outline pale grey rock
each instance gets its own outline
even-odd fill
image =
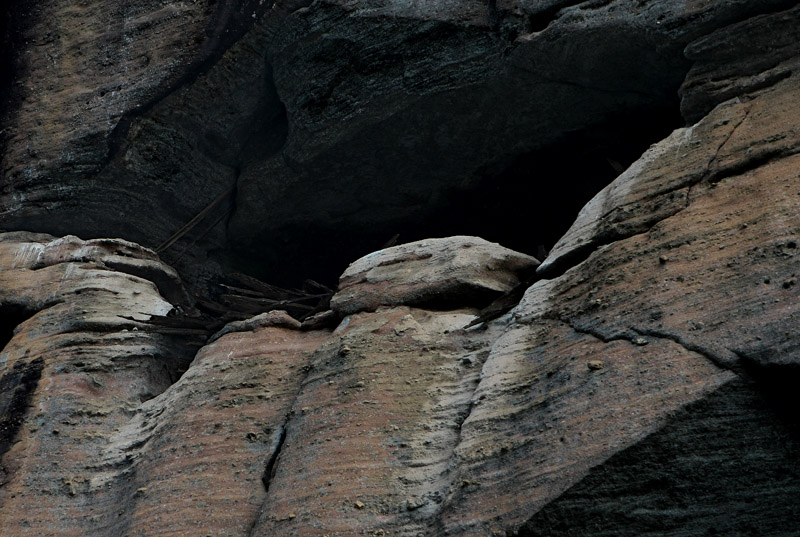
[[[338,313],[347,315],[360,311],[372,311],[381,306],[413,305],[433,307],[439,309],[456,305],[482,307],[501,294],[513,289],[535,270],[539,263],[535,258],[511,250],[477,237],[458,236],[448,238],[430,239],[388,248],[368,255],[351,264],[341,277],[338,291],[331,300],[331,308]]]

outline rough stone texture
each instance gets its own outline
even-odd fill
[[[125,236],[154,248],[235,181],[227,153],[236,153],[238,148],[215,149],[222,140],[234,138],[224,128],[216,128],[216,139],[209,130],[233,115],[241,130],[244,117],[263,99],[258,83],[264,76],[261,69],[246,76],[223,65],[212,79],[216,89],[231,78],[254,91],[250,98],[222,108],[218,97],[209,95],[206,74],[230,46],[254,24],[253,14],[262,15],[268,7],[257,0],[238,2],[221,1],[165,2],[160,1],[84,2],[79,5],[67,0],[48,0],[44,2],[20,2],[9,16],[10,50],[13,77],[1,133],[3,144],[0,212],[5,229],[34,229],[58,234],[75,233],[84,237]],[[188,145],[181,138],[182,130],[196,134]],[[183,93],[196,87],[194,101],[187,103]]]
[[[287,427],[287,436],[266,501],[252,535],[405,535],[430,534],[435,527],[449,490],[457,476],[451,457],[458,443],[461,423],[469,413],[471,396],[478,381],[490,341],[499,333],[496,327],[476,335],[458,330],[472,318],[471,311],[434,312],[402,307],[348,317],[316,354],[310,373],[295,404],[294,415]]]
[[[796,284],[800,223],[796,218],[800,196],[797,182],[800,160],[795,122],[798,113],[797,80],[792,77],[748,101],[724,103],[692,129],[673,138],[673,169],[659,162],[660,184],[652,185],[652,174],[624,175],[616,186],[632,195],[622,199],[636,207],[636,192],[657,192],[661,184],[683,181],[684,201],[676,210],[620,236],[612,243],[596,250],[585,262],[572,270],[571,281],[557,279],[531,287],[520,309],[532,308],[533,316],[557,303],[558,318],[568,319],[573,326],[606,339],[628,338],[639,335],[670,338],[701,352],[725,367],[741,367],[743,362],[763,367],[770,365],[797,365],[797,343],[790,328],[800,316]],[[697,138],[708,127],[729,131],[704,174],[691,183],[685,165],[695,162],[693,147],[702,148]],[[590,242],[598,234],[580,216],[575,228],[565,236],[564,245]],[[660,198],[670,200],[676,188],[669,188]],[[596,203],[609,198],[608,191],[599,194]],[[594,221],[600,229],[607,222],[601,218]],[[619,292],[623,284],[630,292]],[[565,255],[559,249],[551,255]]]
[[[169,252],[194,286],[230,264],[290,277],[292,272],[274,268],[287,261],[315,277],[316,255],[341,265],[378,247],[396,232],[417,237],[452,198],[497,175],[520,156],[556,144],[570,133],[606,124],[605,140],[624,136],[632,115],[659,114],[675,105],[675,92],[694,59],[716,50],[702,38],[730,24],[794,5],[786,0],[715,2],[556,2],[500,1],[493,9],[481,0],[416,2],[393,1],[175,2],[122,2],[109,9],[99,0],[78,6],[65,0],[48,0],[10,14],[14,78],[2,136],[5,142],[0,209],[6,229],[28,229],[87,237],[122,236],[155,248],[221,195],[226,200]],[[523,181],[546,191],[558,188],[549,170],[528,171]],[[696,117],[694,98],[687,87],[687,114]],[[795,40],[787,35],[779,55],[790,54]],[[319,237],[312,250],[298,239],[311,235]],[[758,62],[749,62],[751,72],[760,73]]]
[[[682,102],[681,107],[684,117],[691,122],[698,120],[713,109],[719,103],[774,84],[797,70],[798,56],[800,52],[800,31],[797,24],[800,8],[795,7],[784,12],[750,18],[742,22],[721,28],[690,43],[685,50],[685,56],[694,63],[681,87]]]
[[[0,536],[42,535],[417,536],[792,536],[800,533],[800,426],[795,409],[800,370],[800,218],[796,2],[497,1],[477,2],[303,1],[260,6],[254,18],[221,2],[212,16],[203,2],[184,6],[187,21],[153,16],[178,4],[138,5],[157,37],[144,49],[135,34],[102,33],[100,3],[68,8],[56,1],[41,4],[42,13],[65,23],[60,35],[30,50],[14,39],[18,68],[4,125],[3,227],[33,229],[1,235],[0,245]],[[471,239],[469,271],[444,245],[466,244],[464,237],[382,250],[354,264],[322,325],[344,315],[335,331],[306,329],[274,312],[230,325],[211,342],[191,319],[193,302],[177,275],[152,251],[127,240],[157,245],[211,200],[220,199],[208,219],[232,220],[202,237],[211,220],[176,243],[194,287],[235,254],[277,243],[263,258],[299,251],[298,236],[311,241],[309,265],[340,245],[329,236],[362,226],[364,236],[426,219],[421,215],[508,160],[576,129],[590,129],[619,111],[635,114],[661,105],[681,82],[682,111],[691,123],[658,142],[589,203],[530,280],[535,262]],[[182,67],[158,62],[138,73],[127,107],[110,125],[75,110],[76,74],[43,58],[77,38],[77,28],[169,57],[194,58]],[[512,313],[467,329],[487,300],[451,283],[476,279],[496,293],[536,278]],[[191,40],[204,27],[224,32],[210,52],[200,43],[175,45],[173,28]],[[45,19],[10,18],[12,31],[43,37]],[[27,144],[55,158],[40,170],[20,156]],[[75,234],[124,236],[128,240],[45,236],[49,225]],[[125,56],[113,53],[108,73],[122,73]],[[76,166],[60,148],[80,149],[81,167]],[[64,117],[74,117],[78,131],[62,130]],[[174,312],[166,325],[145,322]],[[32,87],[33,103],[15,100]],[[524,228],[535,246],[537,225]],[[577,189],[568,173],[557,181]]]
[[[474,408],[463,425],[456,457],[462,482],[470,483],[454,492],[443,515],[444,534],[471,535],[504,534],[559,497],[570,486],[606,460],[668,424],[670,415],[685,405],[698,400],[736,378],[732,373],[719,369],[702,356],[670,341],[654,341],[645,347],[623,341],[607,343],[591,336],[578,333],[562,322],[538,319],[529,323],[516,323],[495,343],[483,369],[481,381],[473,397]]]
[[[440,239],[430,239],[381,250],[356,261],[350,265],[341,277],[338,291],[331,300],[331,309],[345,315],[364,311],[373,311],[380,306],[408,305],[441,307],[461,305],[479,305],[513,289],[533,273],[539,263],[536,259],[475,237],[452,237]]]
[[[272,310],[248,319],[240,321],[233,321],[227,324],[218,332],[212,335],[209,339],[209,343],[213,342],[226,334],[234,332],[247,332],[255,330],[259,328],[270,326],[281,326],[285,328],[298,329],[301,327],[301,323],[290,316],[284,310]]]
[[[81,241],[73,237],[58,239],[40,234],[13,233],[0,237],[0,312],[4,329],[13,328],[13,334],[0,353],[0,411],[2,462],[0,469],[0,503],[3,513],[0,535],[14,536],[32,532],[43,535],[88,535],[90,529],[100,531],[115,523],[115,519],[96,520],[94,516],[117,509],[116,499],[108,495],[93,496],[87,504],[87,492],[96,473],[95,465],[115,429],[124,425],[143,402],[157,395],[173,383],[186,368],[198,344],[189,338],[150,332],[142,322],[154,315],[165,315],[174,307],[163,299],[154,283],[138,276],[109,269],[107,259],[127,267],[129,262],[118,263],[119,259],[144,261],[151,273],[160,270],[163,281],[175,277],[174,270],[158,262],[154,254],[134,244],[118,240]]]
[[[744,100],[731,100],[719,106],[701,121],[690,127],[676,130],[665,140],[651,147],[645,155],[586,205],[571,228],[555,246],[538,270],[543,275],[561,272],[564,267],[601,245],[649,230],[660,221],[683,210],[699,192],[730,176],[773,163],[800,151],[800,139],[795,120],[798,114],[797,97],[797,77],[777,83],[762,99],[757,92]]]
[[[229,333],[201,350],[181,379],[162,394],[140,406],[130,420],[109,438],[96,465],[97,471],[90,484],[90,491],[96,494],[107,492],[116,495],[118,503],[115,509],[102,514],[115,525],[123,525],[126,535],[169,536],[207,534],[222,536],[247,536],[264,502],[272,468],[284,441],[286,423],[309,366],[312,352],[329,336],[327,332],[302,333],[282,327],[269,326],[246,332]]]

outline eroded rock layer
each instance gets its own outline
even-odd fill
[[[800,372],[800,113],[796,2],[349,1],[141,3],[73,3],[50,0],[2,17],[13,71],[2,129],[3,154],[0,255],[0,536],[495,536],[786,536],[800,533],[800,426],[794,409]],[[667,132],[630,165],[607,158],[621,173],[586,204],[543,261],[473,236],[435,238],[378,249],[399,225],[422,227],[446,207],[451,194],[507,175],[509,161],[516,171],[578,129],[595,141],[620,114],[643,115],[669,105],[679,92],[687,126]],[[272,310],[252,317],[210,317],[207,282],[224,269],[281,260],[298,276],[332,252],[343,259],[378,238],[373,251],[345,269],[328,311],[301,323],[264,297]],[[577,191],[594,182],[539,173],[525,176],[524,184],[560,183]],[[521,232],[535,254],[546,194]],[[353,232],[347,248],[335,238]]]

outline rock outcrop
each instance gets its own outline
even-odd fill
[[[341,277],[338,291],[331,300],[331,308],[342,316],[363,311],[374,311],[380,306],[411,305],[436,309],[461,306],[478,306],[514,289],[532,275],[539,264],[536,259],[474,237],[453,237],[445,239],[429,239],[375,252],[351,264]]]
[[[50,0],[2,17],[14,70],[4,114],[0,239],[0,536],[477,536],[786,536],[800,533],[800,426],[795,411],[800,369],[800,85],[797,2],[462,1],[171,2],[107,5]],[[253,269],[278,259],[299,280],[329,255],[337,263],[374,250],[345,269],[328,311],[301,321],[278,309],[225,324],[225,317],[209,320],[215,277],[227,270]],[[456,192],[476,198],[466,206],[476,228],[487,225],[528,246],[525,254],[464,234],[379,248],[398,228],[412,235],[447,216]],[[616,167],[621,173],[593,193],[568,229],[543,230],[541,216],[565,212],[554,185],[577,196]],[[633,159],[620,161],[607,150],[629,143],[625,130],[679,108],[688,125],[661,124]],[[488,193],[496,183],[500,198],[540,188],[526,214],[507,214]],[[573,166],[590,141],[607,171]],[[562,235],[541,263],[531,256],[550,231]],[[548,152],[592,178],[557,175]],[[569,143],[578,143],[574,157],[563,159]]]
[[[152,332],[146,323],[153,315],[166,315],[175,307],[161,296],[183,297],[177,275],[150,251],[127,241],[106,239],[85,241],[70,236],[58,239],[41,234],[13,233],[3,235],[0,244],[0,308],[4,331],[14,330],[0,353],[0,410],[2,460],[0,498],[3,513],[2,536],[20,535],[32,531],[46,535],[86,535],[89,528],[112,527],[116,521],[96,518],[100,511],[118,509],[117,498],[108,494],[91,496],[93,505],[89,510],[86,502],[101,456],[114,430],[125,425],[142,403],[157,396],[178,379],[187,368],[201,342],[196,335]]]

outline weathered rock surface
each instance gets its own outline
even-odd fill
[[[109,10],[99,1],[77,7],[63,0],[51,0],[10,15],[15,71],[5,121],[0,211],[5,229],[28,229],[86,237],[123,236],[151,247],[160,245],[209,205],[214,208],[169,251],[194,286],[228,265],[290,278],[296,270],[321,279],[320,258],[328,258],[337,273],[352,259],[373,250],[399,231],[407,241],[431,230],[443,208],[454,198],[496,178],[516,160],[536,150],[553,146],[575,131],[598,131],[589,141],[613,153],[615,138],[636,139],[631,133],[637,113],[653,115],[652,125],[636,127],[659,136],[675,126],[676,91],[694,60],[693,74],[684,84],[684,110],[692,121],[718,101],[784,77],[790,65],[761,68],[765,55],[779,63],[794,54],[793,13],[783,15],[780,43],[764,39],[748,61],[728,74],[719,51],[740,32],[758,33],[758,15],[792,7],[788,0],[709,2],[499,2],[491,8],[481,0],[418,3],[373,1],[193,2],[124,2]],[[555,196],[560,190],[557,169],[539,166],[498,183],[507,191],[515,180]],[[475,211],[452,227],[478,232],[472,222],[487,226],[495,216]],[[743,68],[755,81],[726,84],[710,71],[719,70],[731,81]],[[536,226],[563,217],[542,202]],[[573,181],[594,188],[591,176]],[[313,249],[299,238],[317,236]],[[58,30],[47,27],[51,20],[61,21]],[[288,261],[294,269],[278,269]]]
[[[439,308],[463,305],[477,306],[513,289],[533,274],[539,263],[536,259],[475,237],[452,237],[441,239],[429,239],[382,250],[369,255],[351,264],[341,277],[338,291],[331,300],[331,309],[344,315],[365,311],[373,311],[380,306],[410,305]]]
[[[454,456],[460,480],[482,486],[452,491],[436,526],[445,534],[495,534],[513,530],[525,535],[554,534],[640,535],[648,531],[661,535],[738,534],[756,527],[759,534],[782,535],[788,527],[796,531],[797,506],[791,498],[800,486],[795,446],[799,424],[785,413],[799,363],[795,328],[799,320],[796,280],[800,205],[796,132],[797,80],[791,78],[746,100],[725,103],[692,128],[682,129],[654,148],[590,203],[542,267],[565,270],[565,263],[589,257],[557,278],[535,283],[514,313],[514,322],[494,345],[486,361]],[[752,431],[756,438],[730,436],[730,428]],[[677,459],[673,468],[661,469],[665,462],[658,450]],[[738,506],[733,513],[715,510],[720,503]],[[573,519],[595,514],[591,522]]]
[[[124,527],[126,535],[193,535],[198,533],[225,536],[248,536],[254,520],[261,511],[273,470],[286,435],[286,425],[311,362],[312,353],[329,335],[325,332],[301,332],[283,327],[267,326],[253,331],[228,333],[202,349],[182,378],[161,395],[141,405],[129,422],[111,435],[96,463],[88,497],[105,493],[114,495],[118,502],[114,510],[99,514],[111,524]]]
[[[800,534],[800,425],[795,410],[800,368],[800,157],[796,2],[466,1],[462,2],[324,1],[120,5],[124,18],[96,3],[74,5],[54,0],[24,8],[8,25],[16,71],[3,124],[2,227],[19,230],[0,237],[0,536],[349,536],[786,536]],[[681,111],[690,123],[660,140],[593,198],[543,262],[473,237],[434,239],[380,250],[351,264],[328,311],[316,320],[320,330],[276,310],[231,324],[213,334],[193,321],[194,302],[177,273],[146,246],[160,244],[206,206],[205,217],[165,252],[198,293],[220,267],[280,260],[300,276],[332,251],[344,257],[374,240],[427,222],[455,192],[504,176],[496,171],[534,148],[548,149],[573,130],[619,135],[605,120],[667,106],[680,86]],[[533,282],[512,312],[480,324],[487,301]],[[79,76],[101,89],[127,71],[131,81],[90,106]],[[551,199],[543,192],[524,231],[532,248],[541,243],[535,217]],[[573,191],[589,185],[565,173],[553,177]],[[525,174],[525,183],[541,184],[542,170]],[[82,241],[72,235],[126,237]]]
[[[119,240],[82,241],[73,237],[58,239],[41,234],[12,233],[3,235],[0,244],[0,309],[4,331],[14,329],[0,354],[0,412],[0,446],[2,453],[0,500],[3,516],[0,534],[10,536],[33,532],[44,535],[87,535],[116,525],[116,518],[95,518],[118,508],[114,495],[93,495],[87,511],[87,493],[96,474],[95,467],[113,431],[127,423],[138,407],[170,386],[186,368],[199,344],[193,337],[151,332],[144,322],[154,315],[166,315],[174,307],[162,297],[154,281],[120,271],[133,266],[133,271],[160,275],[154,279],[175,283],[175,271],[159,262],[153,253],[137,245]]]
[[[782,12],[750,18],[739,23],[723,27],[690,43],[685,50],[685,56],[694,63],[681,87],[681,107],[684,117],[691,122],[698,120],[722,102],[770,86],[796,72],[800,45],[800,37],[797,23],[799,7]]]

